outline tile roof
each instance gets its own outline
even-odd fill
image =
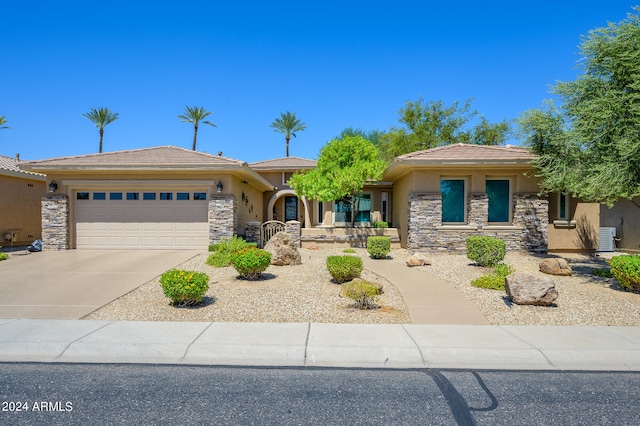
[[[139,168],[146,169],[160,167],[183,168],[212,168],[221,169],[247,166],[246,162],[216,155],[195,151],[173,146],[145,148],[74,156],[61,157],[34,161],[24,162],[24,167],[36,170],[40,169],[45,170],[51,168],[93,168],[100,169]]]
[[[38,173],[23,170],[19,167],[18,162],[16,158],[0,155],[0,174],[10,175],[15,176],[23,176],[29,178],[44,178],[45,175]]]
[[[314,168],[317,166],[317,161],[300,157],[290,156],[255,162],[248,164],[252,169],[259,170],[296,170]]]
[[[527,148],[509,145],[503,146],[490,146],[470,144],[463,144],[459,143],[406,154],[396,157],[395,162],[417,161],[434,162],[473,162],[482,161],[484,162],[494,160],[498,162],[513,160],[531,161],[536,156],[530,152]]]

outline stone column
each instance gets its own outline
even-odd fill
[[[437,227],[442,226],[442,199],[441,194],[425,194],[413,193],[409,195],[408,204],[407,243],[407,248],[413,250],[434,250],[438,244]]]
[[[261,222],[257,221],[249,221],[246,226],[245,233],[245,240],[248,242],[252,242],[258,244],[260,243],[260,236]]]
[[[42,198],[41,206],[42,222],[42,234],[43,250],[51,251],[52,250],[64,250],[69,249],[69,201],[67,195],[47,195]]]
[[[522,250],[526,251],[541,252],[546,252],[548,248],[548,225],[549,221],[548,204],[548,199],[545,197],[540,197],[536,194],[516,194],[514,197],[514,205],[513,224],[517,226],[524,226],[524,233],[522,239]]]
[[[290,237],[292,241],[296,247],[301,247],[301,223],[298,221],[288,221],[285,225],[285,231]]]
[[[209,236],[209,244],[216,244],[223,240],[230,240],[235,233],[237,222],[237,202],[234,195],[230,194],[216,194],[211,196],[208,206]]]

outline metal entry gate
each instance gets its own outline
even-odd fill
[[[285,231],[286,227],[284,222],[277,221],[269,221],[265,222],[261,225],[260,234],[260,247],[264,247],[264,246],[270,239],[274,235],[278,232]]]

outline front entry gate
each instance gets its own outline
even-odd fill
[[[278,232],[284,231],[286,230],[286,226],[284,222],[277,221],[269,221],[265,222],[261,225],[260,234],[260,247],[264,247],[269,240],[274,235]]]

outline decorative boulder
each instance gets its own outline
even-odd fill
[[[572,275],[572,270],[568,263],[565,259],[561,258],[547,258],[549,259],[544,259],[539,263],[539,267],[540,271],[546,274],[564,276],[568,276]]]
[[[553,282],[550,278],[542,277],[537,277],[528,273],[516,272],[509,275],[505,278],[505,289],[512,302],[522,305],[530,305],[547,306],[552,304],[558,298],[558,293]]]
[[[265,250],[271,253],[271,264],[276,266],[295,265],[301,265],[301,256],[296,247],[287,233],[281,231],[272,236],[271,238],[264,247]]]
[[[431,265],[432,264],[431,259],[430,259],[425,255],[421,253],[414,253],[413,255],[407,258],[406,262],[407,266],[411,267],[427,265]]]

